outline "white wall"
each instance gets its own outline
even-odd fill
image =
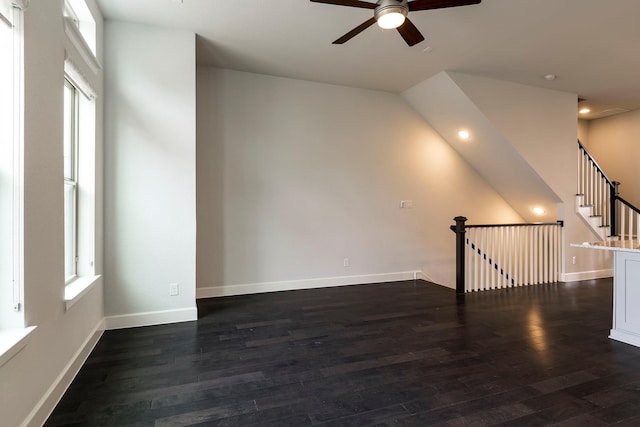
[[[589,127],[589,151],[610,179],[622,183],[619,188],[621,196],[636,206],[640,206],[640,169],[637,162],[640,158],[640,110],[600,119],[592,120]]]
[[[198,249],[197,283],[203,295],[233,293],[240,289],[280,289],[290,281],[296,286],[341,282],[330,279],[345,276],[360,276],[359,281],[376,280],[390,273],[421,270],[438,283],[454,287],[454,234],[448,229],[456,215],[472,215],[477,223],[522,220],[397,94],[358,89],[212,68],[198,68],[198,140],[197,145]],[[400,200],[413,200],[413,209],[399,209]],[[350,267],[343,267],[343,258],[350,258]]]
[[[564,280],[572,280],[586,277],[584,272],[593,271],[609,271],[611,267],[611,257],[603,251],[592,251],[571,247],[569,243],[576,243],[595,240],[595,236],[591,233],[575,213],[575,196],[577,188],[577,96],[573,94],[457,73],[449,73],[460,87],[478,107],[496,126],[562,201],[558,208],[559,218],[565,220],[564,235]],[[572,264],[572,256],[576,256],[576,265]]]
[[[26,326],[38,326],[26,347],[0,368],[0,405],[1,423],[6,426],[41,425],[99,335],[103,317],[102,281],[66,311],[64,300],[63,188],[62,139],[64,60],[64,37],[61,1],[32,1],[25,15],[24,65],[25,69],[24,154],[24,271],[23,278]],[[102,33],[102,19],[94,2],[88,1],[97,22],[99,37]],[[102,89],[102,73],[96,77],[99,106]],[[97,135],[102,133],[102,118],[98,116]],[[101,194],[102,179],[98,178],[97,187]],[[100,152],[102,140],[99,136],[96,141]],[[96,247],[102,246],[98,233]],[[102,46],[98,46],[98,56],[101,57]],[[98,255],[96,266],[102,265]],[[96,228],[101,228],[100,217]]]
[[[105,309],[108,327],[117,327],[195,319],[195,261],[196,239],[195,170],[195,35],[191,33],[109,21],[106,26],[105,85],[106,94],[105,177]],[[169,283],[180,284],[179,296],[169,296]]]

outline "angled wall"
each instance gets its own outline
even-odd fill
[[[407,91],[403,95],[441,135],[461,153],[523,217],[530,221],[563,219],[565,223],[563,279],[568,281],[601,276],[610,274],[610,261],[608,255],[571,247],[569,243],[588,241],[595,238],[575,213],[575,202],[577,167],[577,126],[576,95],[459,73],[443,72]],[[464,144],[457,139],[455,134],[460,126],[469,128],[474,138]],[[532,205],[542,205],[547,212],[546,217],[535,217],[531,212]],[[513,162],[515,166],[509,166],[504,162]]]
[[[529,164],[490,118],[486,116],[484,110],[480,109],[449,73],[443,72],[405,91],[402,95],[417,112],[460,153],[463,158],[486,179],[489,184],[527,221],[554,221],[558,218],[556,208],[561,199],[556,194]],[[532,211],[533,206],[544,206],[546,213],[544,217],[535,216]],[[470,140],[461,140],[456,133],[464,128],[472,134]],[[471,222],[478,222],[471,218]]]

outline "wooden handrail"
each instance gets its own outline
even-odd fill
[[[463,216],[454,217],[455,225],[450,226],[450,229],[456,233],[456,294],[463,295],[466,290],[465,279],[466,281],[465,246],[470,246],[471,251],[476,253],[495,270],[508,281],[511,287],[516,284],[515,280],[507,270],[507,266],[501,264],[498,260],[492,259],[494,257],[486,253],[477,245],[477,242],[472,242],[468,236],[467,230],[476,229],[506,228],[521,229],[531,229],[534,233],[538,233],[532,229],[542,227],[556,227],[560,228],[564,225],[563,221],[539,223],[523,223],[466,225],[467,218]],[[511,268],[511,259],[509,255],[509,268]],[[500,249],[498,249],[498,258],[500,258]],[[530,253],[537,255],[537,250]],[[470,233],[476,233],[481,231],[473,231]],[[553,265],[559,265],[559,263]]]
[[[588,158],[590,162],[594,165],[596,169],[600,174],[607,182],[609,186],[613,186],[614,185],[613,181],[610,180],[599,165],[584,146],[579,139],[577,140],[579,147],[582,151]]]
[[[639,214],[640,214],[640,209],[636,207],[629,202],[623,198],[617,195],[616,200],[618,200],[624,204],[629,208]]]
[[[482,228],[503,227],[516,226],[520,227],[525,226],[537,226],[560,225],[561,227],[564,225],[564,221],[560,220],[559,221],[553,222],[526,223],[516,223],[510,224],[512,223],[500,224],[491,224],[469,225],[465,225],[465,228]]]

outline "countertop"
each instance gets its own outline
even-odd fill
[[[578,247],[594,249],[617,251],[634,252],[640,252],[640,240],[614,240],[616,241],[594,242],[572,243],[571,246],[574,247]]]

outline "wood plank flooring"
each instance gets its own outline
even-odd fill
[[[640,349],[607,339],[612,313],[612,283],[610,279],[569,284],[556,284],[467,295],[464,302],[457,301],[453,291],[426,282],[412,281],[198,300],[200,320],[193,322],[106,332],[48,421],[47,426],[379,426],[575,426],[640,426]]]

